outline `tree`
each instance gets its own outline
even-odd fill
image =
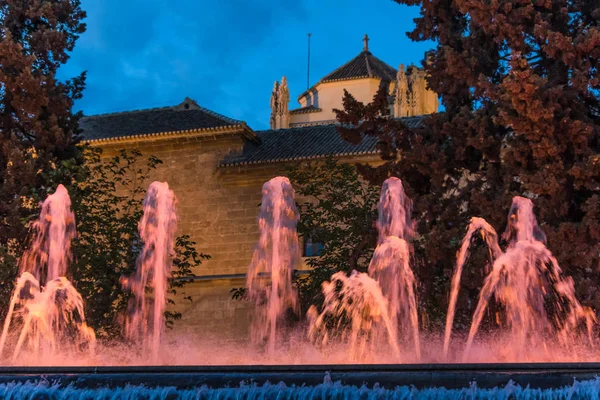
[[[289,169],[286,174],[294,186],[297,199],[301,199],[298,204],[300,219],[298,226],[299,236],[321,244],[323,248],[318,256],[306,259],[310,269],[307,275],[297,276],[296,282],[304,312],[312,303],[320,307],[323,300],[321,286],[323,282],[328,281],[335,272],[343,271],[349,274],[352,270],[366,272],[377,241],[377,205],[379,197],[379,187],[370,185],[360,180],[354,164],[340,163],[333,159],[327,159],[322,162],[299,164]]]
[[[38,202],[45,197],[50,188],[41,172],[53,169],[63,160],[71,159],[81,163],[82,157],[75,145],[78,115],[72,113],[73,102],[81,97],[85,79],[85,73],[64,82],[59,81],[56,76],[59,67],[66,63],[78,37],[86,29],[82,21],[86,13],[81,10],[79,0],[0,0],[0,217],[0,253],[12,258],[20,254],[27,232],[27,222],[36,215]],[[70,177],[62,177],[63,181],[68,182]]]
[[[310,269],[304,274],[295,274],[294,278],[299,296],[302,317],[311,305],[321,308],[323,302],[322,283],[329,281],[334,273],[342,271],[348,274],[354,270],[366,272],[377,242],[377,208],[380,187],[370,185],[361,180],[354,164],[341,163],[331,157],[319,162],[303,162],[288,167],[284,173],[293,185],[300,218],[297,228],[298,236],[305,241],[310,240],[321,247],[319,254],[305,259]],[[234,299],[246,299],[246,288],[235,288],[230,291]]]
[[[4,311],[18,270],[17,261],[28,243],[29,223],[39,215],[38,204],[62,182],[70,192],[79,235],[73,244],[74,261],[70,278],[87,303],[88,322],[102,336],[114,336],[119,333],[117,317],[124,309],[127,297],[119,282],[120,277],[133,269],[138,252],[137,225],[142,213],[143,184],[160,161],[152,156],[144,167],[139,166],[140,154],[123,152],[106,163],[101,163],[99,150],[87,148],[84,152],[78,145],[78,121],[82,114],[72,112],[74,101],[82,97],[86,73],[62,82],[57,79],[58,69],[66,63],[78,37],[86,30],[82,21],[86,16],[78,0],[0,0],[0,283],[0,310]],[[208,256],[196,251],[188,236],[177,237],[173,276],[170,287],[172,293],[186,283],[192,269]],[[181,316],[176,313],[167,313],[168,324]]]
[[[482,216],[500,230],[506,226],[506,216],[512,197],[519,194],[534,200],[538,219],[548,238],[548,244],[566,273],[574,277],[578,294],[585,304],[600,310],[600,291],[597,284],[600,273],[600,81],[598,69],[600,57],[600,7],[593,2],[582,0],[508,1],[483,2],[474,0],[444,1],[396,0],[400,4],[419,5],[422,12],[409,36],[416,41],[430,40],[437,44],[423,65],[429,76],[427,85],[441,96],[445,111],[426,118],[424,128],[410,130],[400,121],[387,118],[387,93],[380,91],[372,103],[364,105],[345,93],[344,110],[337,111],[341,136],[354,142],[360,141],[363,135],[379,136],[383,165],[376,168],[361,166],[360,171],[370,182],[379,183],[388,176],[400,176],[414,202],[419,231],[423,236],[422,249],[417,248],[424,260],[421,270],[427,269],[437,280],[444,279],[448,288],[455,253],[470,216]],[[459,306],[467,315],[472,315],[474,304],[469,308],[467,302],[474,299],[483,278],[484,257],[476,255],[465,269],[471,273],[465,280],[466,291]],[[426,292],[438,297],[439,307],[444,308],[448,295],[438,295],[431,286]]]

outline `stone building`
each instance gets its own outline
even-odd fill
[[[332,109],[341,108],[342,90],[346,89],[361,101],[370,102],[381,84],[387,86],[393,102],[390,112],[393,117],[403,117],[408,125],[415,127],[421,123],[422,115],[437,112],[438,97],[426,88],[423,71],[413,66],[404,71],[402,64],[397,71],[368,51],[368,39],[365,34],[364,47],[360,54],[322,79],[298,98],[301,107],[289,110],[289,92],[285,77],[274,85],[271,102],[271,130],[255,131],[243,121],[235,120],[205,109],[189,98],[174,106],[84,117],[81,122],[84,138],[91,145],[101,147],[107,157],[124,148],[137,149],[145,156],[153,155],[163,160],[152,179],[168,182],[178,198],[179,229],[197,242],[198,249],[212,257],[195,272],[194,282],[183,291],[182,296],[191,296],[193,302],[177,301],[184,320],[176,324],[176,331],[200,335],[241,335],[247,327],[247,311],[245,302],[231,299],[230,288],[242,287],[258,234],[256,219],[261,198],[261,186],[267,180],[280,174],[287,163],[333,156],[348,162],[378,161],[375,138],[366,138],[359,146],[342,141],[337,132]]]

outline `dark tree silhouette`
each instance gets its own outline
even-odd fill
[[[387,93],[380,91],[372,103],[364,105],[346,93],[343,110],[337,111],[341,136],[356,143],[365,135],[379,136],[383,165],[376,168],[360,166],[361,173],[372,182],[380,183],[390,175],[401,177],[415,205],[415,213],[422,236],[415,246],[421,258],[419,274],[428,294],[426,299],[444,309],[448,296],[437,287],[442,280],[447,287],[459,241],[471,216],[483,216],[499,230],[504,229],[511,198],[517,194],[534,200],[541,228],[546,232],[549,246],[566,272],[574,277],[578,294],[584,302],[600,310],[600,154],[600,78],[598,69],[600,57],[600,3],[583,0],[498,1],[460,0],[434,0],[423,2],[415,0],[396,0],[402,4],[421,6],[421,16],[416,19],[416,28],[408,34],[415,41],[434,41],[435,47],[423,65],[429,75],[428,86],[441,96],[445,111],[426,118],[424,128],[409,130],[400,121],[387,118]],[[469,267],[462,307],[470,315],[466,300],[476,294],[481,282],[484,257],[475,255]]]

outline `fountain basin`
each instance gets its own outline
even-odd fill
[[[75,388],[124,387],[128,385],[143,385],[147,387],[173,387],[179,389],[197,388],[203,386],[214,388],[237,388],[241,383],[263,385],[269,382],[275,384],[283,381],[288,386],[317,386],[325,381],[340,382],[343,386],[372,387],[376,384],[389,389],[399,386],[412,386],[419,389],[436,387],[450,389],[467,388],[474,382],[479,389],[507,386],[511,381],[516,385],[541,389],[560,388],[572,385],[574,381],[593,380],[600,375],[600,363],[508,363],[504,364],[382,364],[354,365],[259,365],[237,366],[110,366],[88,367],[0,367],[0,384],[34,382],[46,382],[63,387],[70,386]]]

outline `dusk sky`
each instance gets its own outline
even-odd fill
[[[88,70],[87,89],[76,107],[88,115],[166,106],[178,104],[187,96],[197,101],[199,105],[233,118],[244,120],[254,129],[268,128],[270,95],[274,80],[287,76],[291,96],[290,109],[298,107],[296,97],[306,89],[307,55],[307,32],[312,33],[311,48],[311,86],[325,75],[354,57],[362,50],[362,38],[366,32],[371,38],[369,46],[374,55],[396,68],[401,64],[419,63],[431,43],[414,43],[404,33],[413,28],[418,8],[399,5],[390,0],[253,0],[224,0],[219,2],[204,0],[82,0],[82,6],[87,12],[87,30],[78,41],[70,61],[61,71],[61,78],[73,76],[84,70]]]

